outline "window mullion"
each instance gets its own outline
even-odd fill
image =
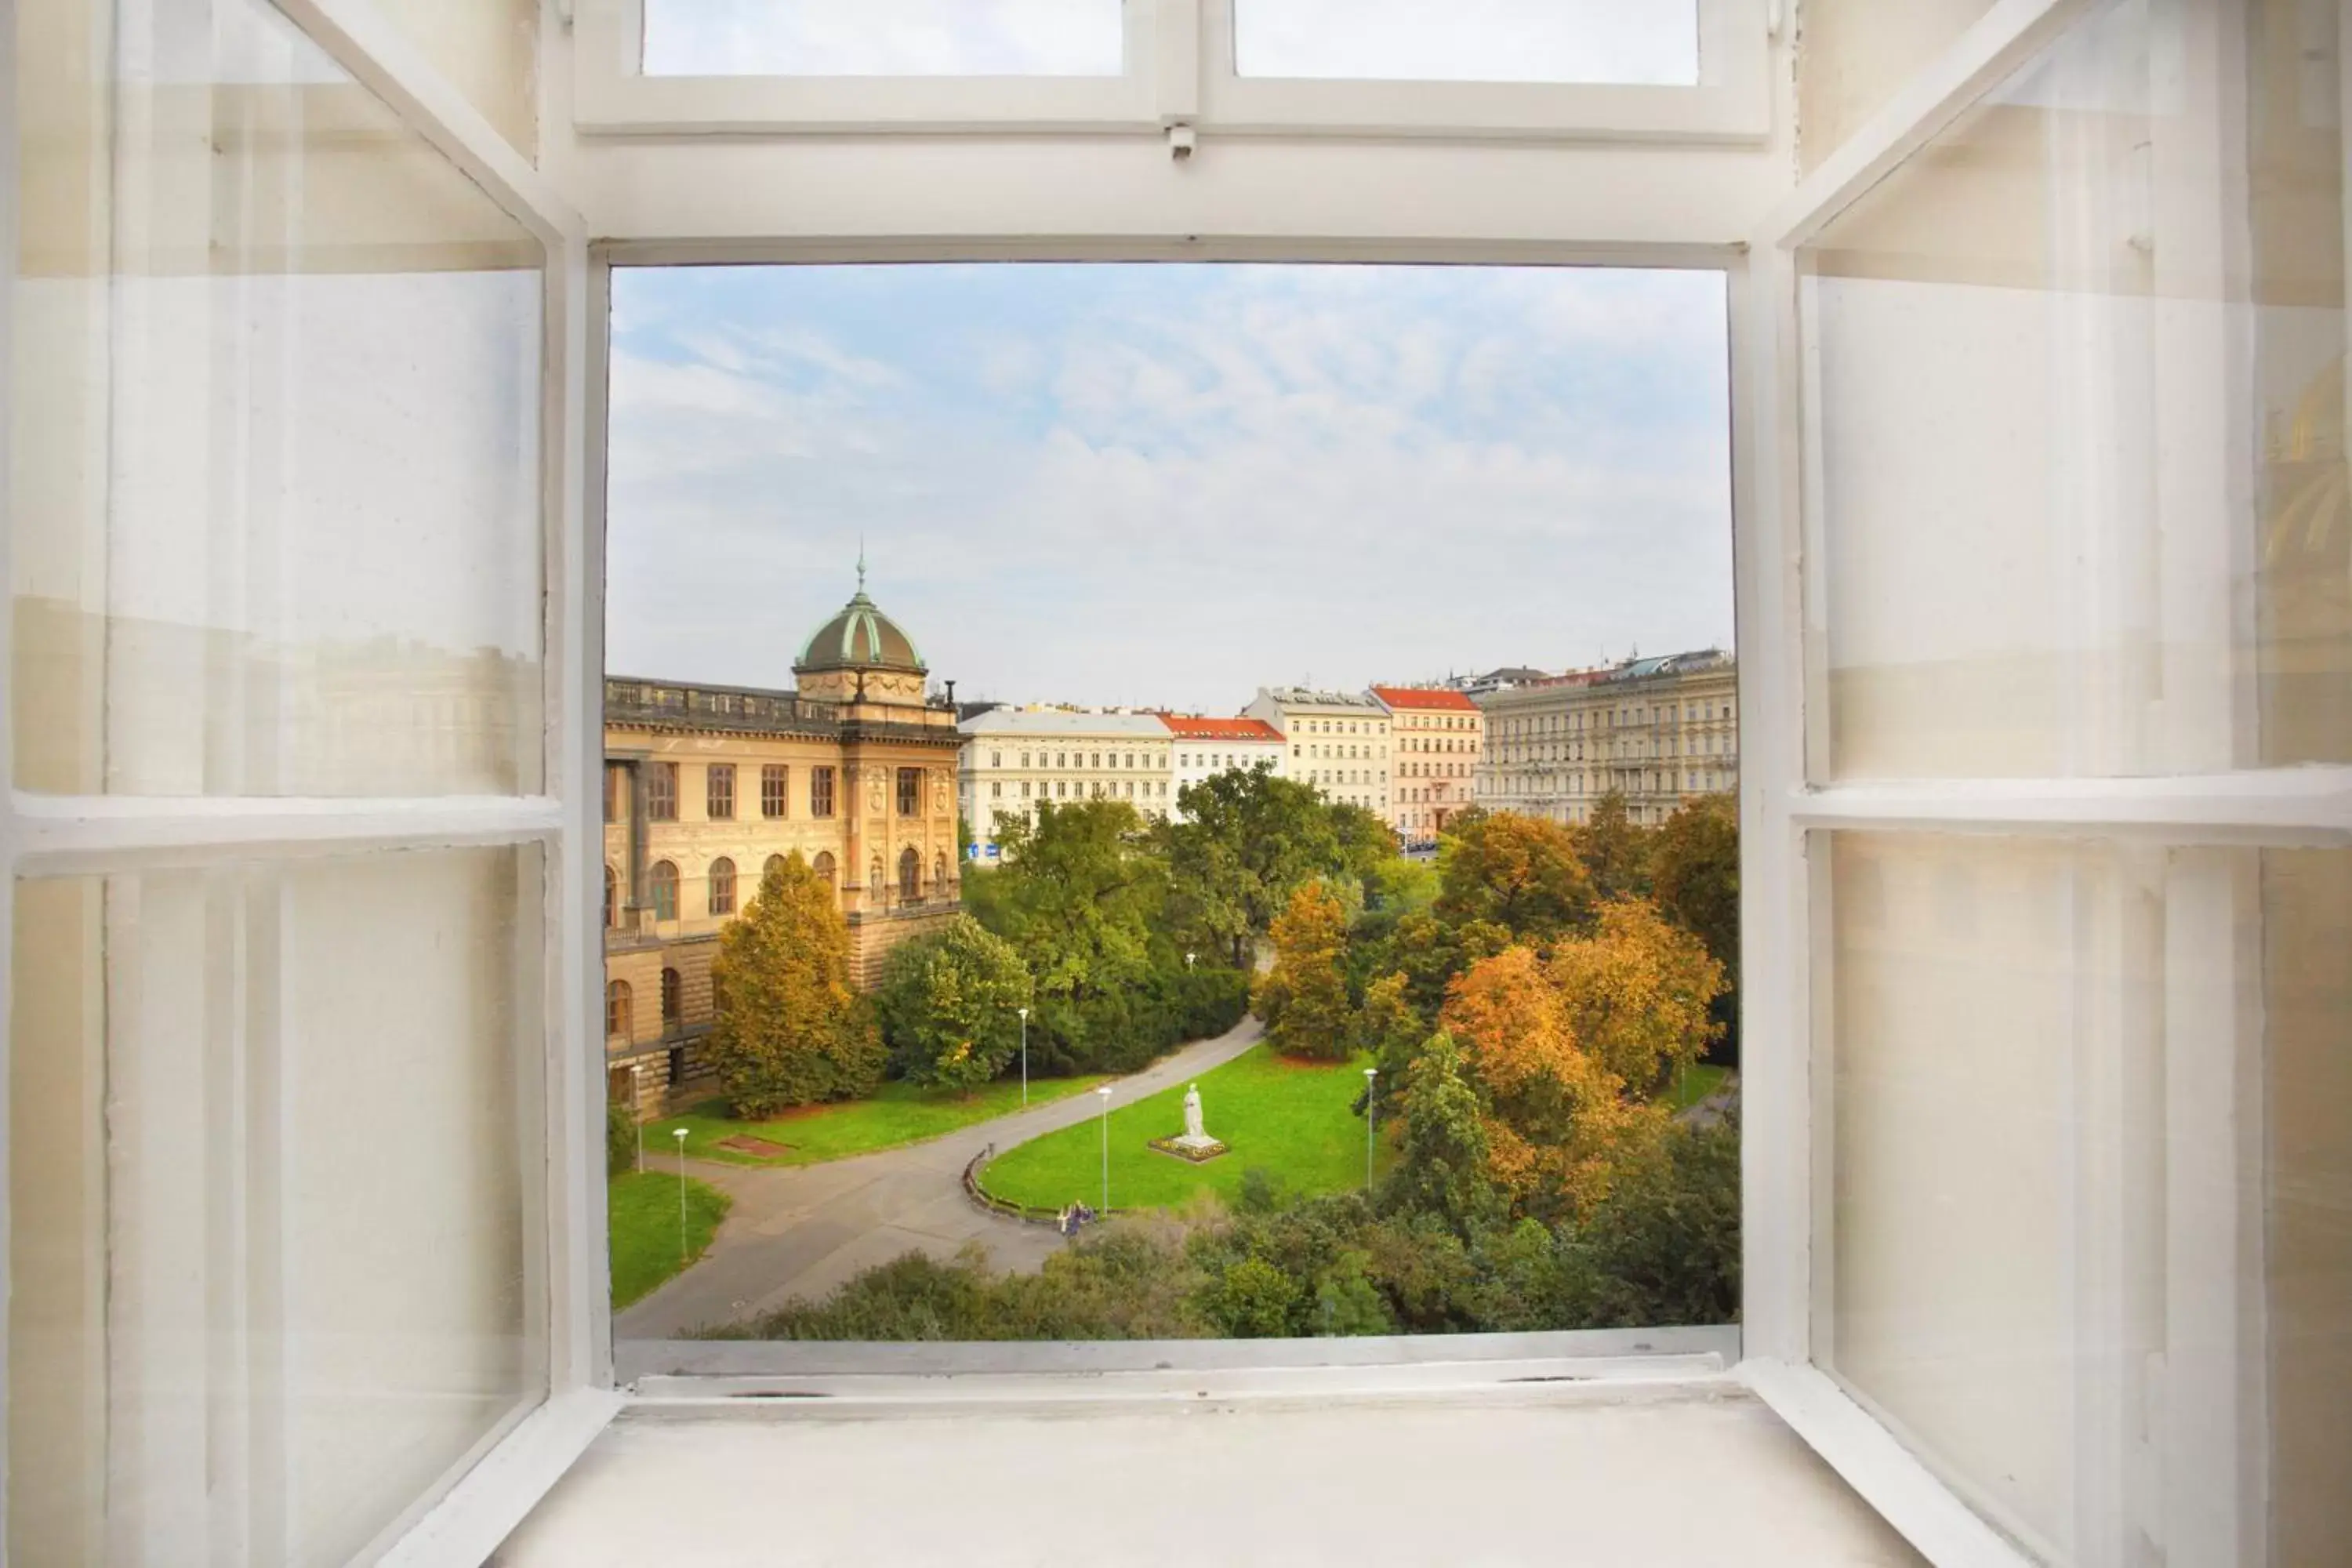
[[[2352,842],[2352,766],[2311,766],[2178,777],[1921,781],[1842,784],[1792,790],[1784,803],[1791,821],[1807,829],[1994,831],[2008,834],[2154,837],[2179,844],[2252,844],[2324,847]]]

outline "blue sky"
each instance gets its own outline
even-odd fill
[[[1511,662],[1554,668],[1729,641],[1731,602],[1724,281],[1717,274],[1553,268],[980,265],[630,269],[615,273],[607,659],[616,672],[783,687],[802,639],[850,594],[862,535],[875,595],[964,697],[1153,704],[1231,713],[1263,683],[1407,681]]]

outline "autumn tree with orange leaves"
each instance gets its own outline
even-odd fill
[[[1521,945],[1478,963],[1453,984],[1440,1020],[1458,1046],[1483,1102],[1492,1173],[1522,1211],[1549,1216],[1583,1210],[1606,1196],[1613,1168],[1647,1150],[1665,1130],[1666,1111],[1647,1097],[1675,1064],[1696,1059],[1711,1037],[1707,1006],[1723,984],[1721,971],[1696,939],[1666,923],[1644,902],[1627,900],[1604,907],[1592,934],[1563,938],[1547,961]]]
[[[1321,1059],[1344,1059],[1350,1052],[1356,1023],[1349,1003],[1343,962],[1347,938],[1346,913],[1341,902],[1318,880],[1299,887],[1270,930],[1276,963],[1255,989],[1255,1009],[1266,1026],[1268,1042],[1282,1055]]]
[[[1434,909],[1440,918],[1454,925],[1484,921],[1506,928],[1523,940],[1542,942],[1585,921],[1595,900],[1593,884],[1572,830],[1548,819],[1513,813],[1472,813],[1448,833],[1441,861],[1442,889]]]

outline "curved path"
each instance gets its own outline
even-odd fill
[[[1088,1092],[970,1126],[922,1143],[824,1163],[786,1168],[749,1167],[688,1160],[688,1173],[730,1194],[734,1204],[702,1260],[615,1317],[615,1339],[667,1339],[772,1310],[793,1297],[819,1298],[860,1271],[914,1249],[948,1258],[973,1239],[984,1244],[997,1268],[1034,1269],[1063,1243],[1055,1230],[982,1212],[961,1191],[961,1172],[991,1142],[1000,1151],[1100,1114],[1097,1097]],[[1253,1016],[1223,1037],[1191,1043],[1137,1074],[1112,1080],[1115,1104],[1123,1104],[1201,1075],[1242,1055],[1262,1037],[1263,1027]]]

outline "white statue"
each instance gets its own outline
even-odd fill
[[[1190,1086],[1183,1101],[1184,1131],[1177,1137],[1155,1141],[1152,1146],[1195,1162],[1204,1161],[1223,1153],[1227,1146],[1207,1133],[1204,1128],[1202,1100],[1197,1083]]]
[[[1206,1141],[1202,1101],[1196,1083],[1191,1086],[1183,1102],[1184,1124],[1184,1137],[1189,1140]]]

